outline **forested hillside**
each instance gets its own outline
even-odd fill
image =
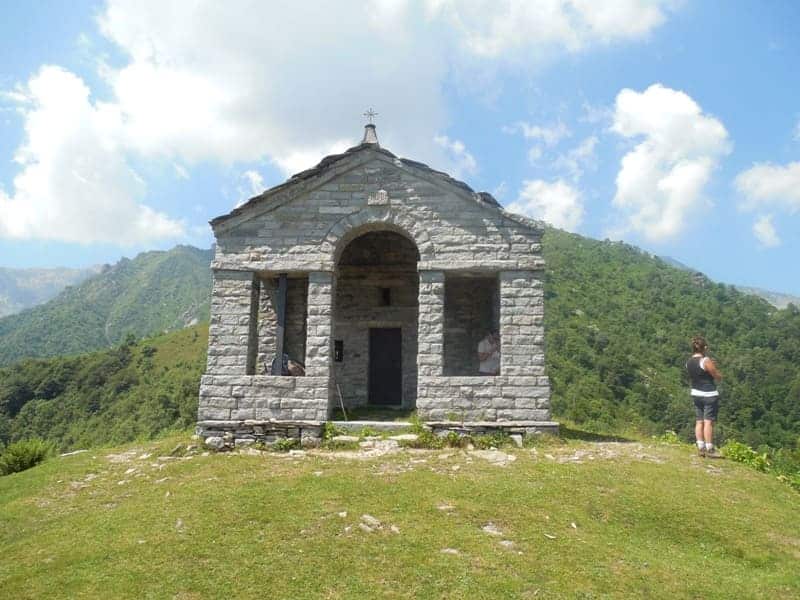
[[[793,305],[780,311],[765,301],[672,266],[633,247],[619,243],[596,241],[549,228],[543,242],[547,266],[545,313],[548,370],[553,384],[553,412],[577,422],[618,429],[631,425],[646,430],[675,429],[688,439],[693,418],[683,371],[691,336],[697,332],[709,338],[710,352],[723,372],[720,430],[723,435],[734,436],[753,445],[794,446],[800,432],[800,310]]]
[[[633,247],[620,243],[602,242],[548,228],[543,241],[548,267],[545,285],[546,362],[553,387],[553,416],[595,429],[619,431],[634,429],[651,434],[675,429],[685,440],[692,437],[693,412],[683,371],[691,336],[698,332],[708,337],[712,353],[724,375],[719,433],[757,446],[796,447],[800,433],[800,312],[794,305],[779,311],[765,301],[671,266]],[[29,360],[0,370],[0,441],[36,435],[54,439],[66,448],[90,444],[125,441],[194,422],[198,386],[205,359],[206,330],[193,328],[153,341],[144,341],[81,357]],[[49,354],[77,352],[83,344],[107,345],[109,341],[99,331],[109,322],[110,341],[119,341],[124,331],[144,331],[180,325],[182,306],[197,305],[208,313],[208,251],[180,248],[167,253],[147,253],[130,262],[152,262],[147,278],[130,276],[134,265],[120,264],[118,274],[106,274],[101,289],[115,288],[126,291],[106,314],[94,310],[90,292],[100,282],[92,281],[63,295],[72,300],[50,307],[47,313],[28,312],[17,317],[30,325],[0,339],[0,355],[10,356],[7,339],[14,339],[18,353],[38,343],[31,332],[44,337]]]
[[[11,440],[39,437],[53,440],[63,449],[82,448],[154,437],[168,430],[186,428],[196,421],[199,378],[204,368],[207,343],[207,325],[198,325],[177,332],[138,342],[131,337],[112,349],[79,356],[24,360],[10,367],[0,368],[0,445]]]
[[[6,365],[26,357],[44,357],[79,353],[109,347],[122,341],[128,333],[140,336],[181,328],[208,318],[210,287],[209,263],[213,252],[186,246],[179,246],[169,251],[154,251],[140,254],[132,260],[124,259],[78,285],[67,288],[55,298],[44,304],[0,320],[0,365]]]

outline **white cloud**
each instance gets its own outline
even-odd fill
[[[720,157],[730,152],[731,146],[726,129],[718,119],[703,113],[701,107],[686,93],[656,84],[640,93],[630,89],[624,89],[617,95],[612,130],[624,138],[639,140],[635,147],[624,156],[616,180],[616,193],[612,203],[622,211],[627,220],[622,229],[641,233],[650,241],[662,241],[679,235],[686,226],[689,215],[697,213],[711,204],[702,194]]]
[[[473,172],[476,161],[457,140],[441,144],[430,139],[433,132],[446,130],[447,112],[443,89],[447,77],[469,69],[473,59],[488,65],[517,61],[523,68],[538,61],[540,55],[641,38],[665,21],[668,1],[619,0],[600,7],[588,0],[544,0],[534,6],[521,0],[457,2],[449,0],[369,0],[365,3],[290,3],[214,2],[210,0],[108,0],[96,21],[103,36],[116,46],[114,63],[100,63],[99,73],[108,87],[108,98],[99,103],[81,79],[62,69],[44,69],[30,80],[28,88],[38,81],[39,91],[24,90],[26,139],[19,151],[21,169],[10,191],[1,196],[0,236],[134,242],[183,235],[183,225],[143,204],[148,189],[131,165],[158,159],[176,167],[179,178],[202,160],[225,163],[271,161],[288,174],[313,166],[324,153],[337,152],[359,141],[362,110],[372,104],[381,114],[377,127],[383,146],[450,172]],[[528,131],[545,144],[555,144],[563,132]],[[3,96],[19,103],[19,89]],[[82,41],[84,52],[93,50]]]
[[[548,146],[553,146],[559,143],[563,139],[570,136],[571,132],[567,126],[561,121],[550,125],[533,125],[524,121],[519,121],[513,125],[504,127],[503,131],[507,133],[520,133],[527,139],[537,140],[542,142]]]
[[[784,166],[767,163],[755,165],[737,176],[734,182],[735,187],[745,197],[740,207],[745,210],[751,210],[765,206],[769,206],[779,209],[783,209],[791,213],[800,211],[800,162],[792,162]]]
[[[753,232],[760,244],[764,247],[776,247],[781,244],[781,240],[772,222],[773,215],[761,215],[754,223],[753,228]]]
[[[132,244],[161,239],[177,239],[184,235],[184,225],[139,202],[146,191],[144,182],[127,163],[119,143],[120,118],[113,106],[91,102],[89,89],[80,78],[58,67],[45,66],[26,85],[18,89],[17,101],[25,99],[19,107],[24,120],[25,140],[14,157],[21,170],[14,179],[11,195],[0,192],[0,236],[15,239],[47,239],[82,243],[103,242]]]
[[[429,16],[443,18],[458,34],[459,40],[466,51],[481,57],[520,56],[552,47],[563,48],[573,52],[581,50],[593,44],[602,44],[642,38],[666,20],[666,10],[676,3],[669,0],[603,0],[537,0],[536,4],[527,0],[427,0]]]
[[[474,157],[467,150],[464,144],[459,140],[452,140],[445,135],[434,136],[434,141],[437,145],[446,150],[452,159],[454,165],[453,176],[458,177],[468,174],[474,174],[477,170],[477,163]]]
[[[527,180],[523,182],[523,187],[516,201],[508,206],[507,210],[525,215],[535,219],[541,219],[554,226],[570,231],[575,231],[582,223],[584,212],[582,197],[580,191],[560,179],[551,183],[541,180]]]
[[[597,167],[596,147],[599,139],[593,135],[586,138],[577,146],[573,148],[566,153],[559,156],[553,163],[554,168],[565,171],[570,175],[573,180],[579,179],[587,168],[593,170]]]
[[[536,165],[543,155],[543,148],[540,146],[533,146],[528,150],[527,156],[528,162],[532,165]]]

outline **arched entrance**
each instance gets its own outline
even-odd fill
[[[414,243],[404,236],[393,231],[366,231],[354,238],[340,251],[336,273],[333,316],[334,362],[334,383],[339,386],[334,400],[337,405],[340,391],[346,408],[375,407],[411,410],[415,407],[417,390],[417,332],[419,279],[417,269],[419,253]]]

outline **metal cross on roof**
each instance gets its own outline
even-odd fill
[[[366,112],[362,114],[369,119],[369,123],[373,123],[373,118],[379,114],[380,113],[374,112],[372,108],[368,108],[370,109]]]

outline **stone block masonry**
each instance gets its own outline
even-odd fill
[[[307,424],[310,432],[330,418],[339,401],[335,383],[340,384],[347,407],[392,404],[395,408],[412,409],[429,422],[471,422],[550,427],[550,383],[545,373],[542,232],[541,225],[505,211],[487,194],[475,194],[467,185],[412,161],[400,159],[373,144],[367,143],[330,158],[212,222],[216,239],[207,367],[201,382],[198,417],[201,431],[247,440],[279,434],[279,423]],[[276,353],[275,279],[284,273],[289,277],[284,350],[306,365],[306,377],[270,376],[263,369]],[[499,328],[501,348],[500,374],[492,377],[476,376],[477,341],[491,328]],[[397,356],[397,329],[401,334],[400,360],[380,361],[376,357]],[[372,336],[370,329],[393,329],[392,336]],[[334,362],[334,339],[345,354]],[[373,397],[374,382],[381,387]]]

